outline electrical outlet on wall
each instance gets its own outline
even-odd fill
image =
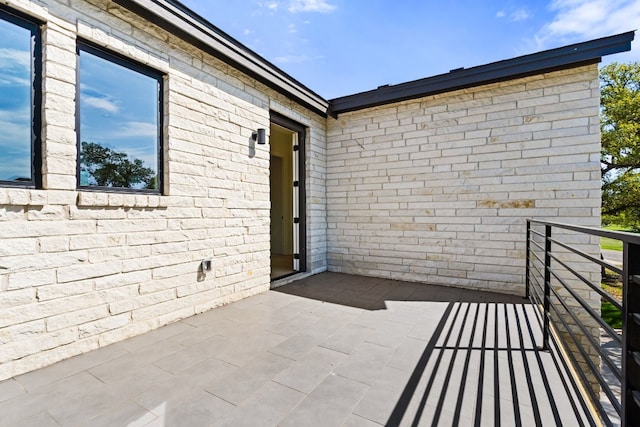
[[[210,259],[206,259],[201,261],[201,268],[203,272],[210,272],[212,269],[212,262]]]

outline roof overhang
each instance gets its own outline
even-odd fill
[[[486,84],[509,80],[522,77],[599,62],[603,56],[631,50],[631,42],[634,38],[634,31],[621,34],[518,57],[471,68],[453,70],[448,73],[401,84],[384,86],[377,89],[330,100],[330,115],[336,117],[338,114],[422,97]]]
[[[171,33],[210,54],[285,96],[308,108],[321,116],[326,117],[329,105],[327,101],[275,66],[177,1],[173,0],[113,0],[118,4]]]

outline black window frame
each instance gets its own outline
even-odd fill
[[[0,19],[30,31],[31,61],[31,66],[30,77],[31,81],[30,90],[31,136],[31,148],[30,158],[31,170],[30,181],[16,181],[0,180],[0,187],[27,188],[35,189],[42,188],[42,67],[43,58],[42,51],[42,36],[41,29],[42,23],[35,19],[6,7],[0,4]]]
[[[76,187],[78,191],[101,192],[110,192],[130,194],[141,194],[164,195],[164,106],[165,82],[166,74],[136,61],[121,54],[108,50],[101,46],[86,40],[78,39],[76,43],[76,118],[77,154]],[[157,183],[158,189],[138,189],[119,187],[113,187],[93,185],[85,186],[80,186],[81,160],[81,119],[81,82],[80,55],[81,51],[85,52],[156,80],[157,84],[157,101],[158,105],[157,114]]]

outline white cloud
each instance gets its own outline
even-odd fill
[[[14,76],[6,75],[2,75],[0,78],[0,86],[8,87],[25,86],[30,86],[31,83],[29,79],[25,78],[22,78]]]
[[[297,33],[297,29],[295,24],[289,24],[288,28],[288,32],[291,33]]]
[[[265,5],[269,10],[274,11],[274,12],[278,10],[279,4],[275,1],[270,1],[272,2],[267,2]]]
[[[31,62],[31,55],[29,51],[18,50],[6,48],[0,48],[0,69],[15,68],[19,68],[23,70],[30,70]]]
[[[99,97],[87,95],[82,94],[81,99],[83,103],[94,108],[99,109],[111,114],[118,113],[119,109],[115,102],[103,97]]]
[[[288,10],[292,13],[305,12],[314,12],[327,13],[331,12],[336,9],[336,6],[331,4],[324,0],[291,0]]]
[[[157,136],[158,128],[156,124],[152,123],[132,121],[124,124],[124,126],[116,132],[116,137],[153,137]]]
[[[514,22],[523,21],[529,19],[531,16],[529,12],[526,8],[521,8],[507,14],[508,13],[503,10],[498,11],[496,14],[496,18],[509,18],[507,19]]]
[[[615,34],[636,29],[640,23],[640,1],[636,0],[554,0],[551,4],[551,10],[556,12],[554,19],[542,27],[535,36],[535,44],[538,49],[544,49],[552,45],[564,44],[576,41],[581,41]]]
[[[527,20],[530,16],[529,12],[526,9],[522,8],[517,10],[512,13],[511,13],[509,17],[511,21],[517,22],[520,21]]]
[[[29,141],[31,137],[30,116],[30,112],[29,108],[21,108],[23,109],[7,110],[0,110],[0,127],[2,131],[0,134],[0,146],[3,150],[8,150],[24,141]]]
[[[26,51],[4,48],[0,48],[0,69],[2,71],[0,78],[0,86],[8,87],[25,86],[29,86],[31,82],[29,77],[31,64],[31,57],[30,52]]]

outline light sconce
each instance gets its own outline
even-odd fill
[[[262,145],[266,144],[266,129],[262,128],[258,129],[252,133],[252,137],[253,141],[257,141],[257,144]]]

